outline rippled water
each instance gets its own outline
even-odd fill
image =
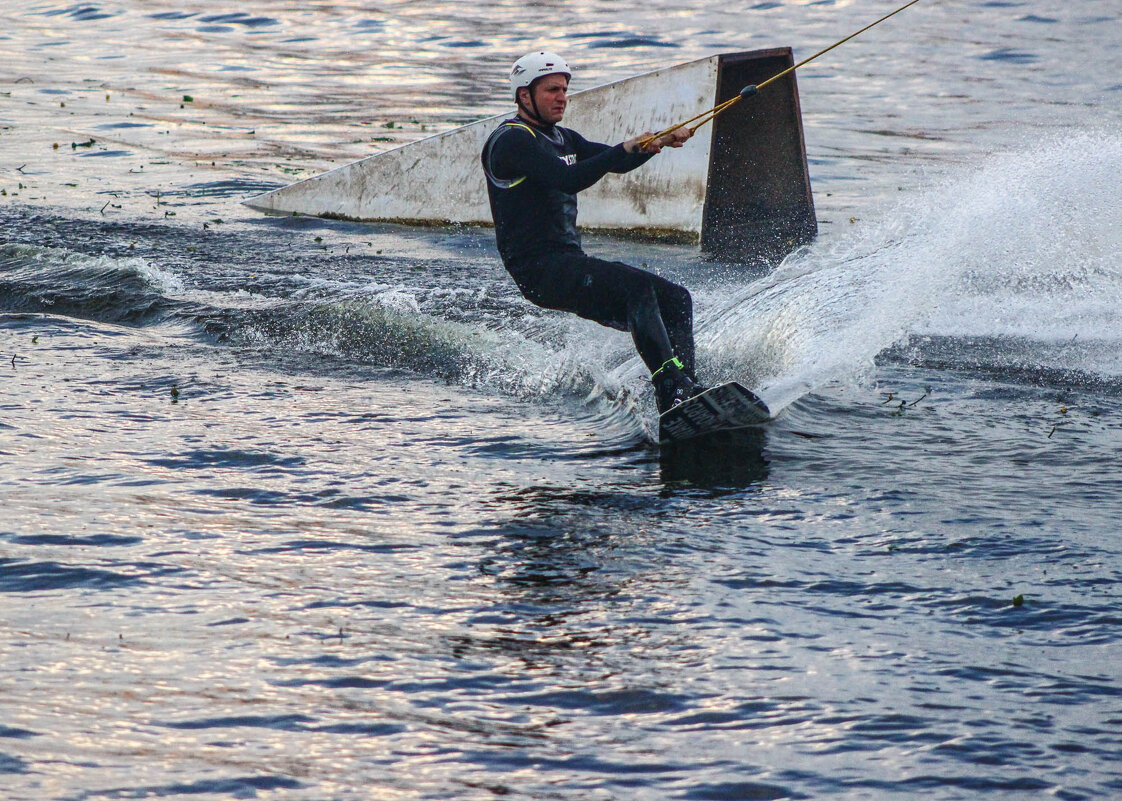
[[[577,64],[576,88],[719,52],[789,44],[803,58],[892,9],[892,4],[792,2],[717,7],[704,3],[515,2],[245,3],[123,1],[112,5],[18,2],[0,12],[0,735],[0,797],[7,799],[193,798],[422,799],[1116,798],[1122,791],[1119,611],[1122,413],[1122,225],[1119,12],[1116,2],[923,2],[802,71],[798,77],[821,238],[765,275],[704,260],[691,248],[590,238],[589,250],[649,266],[692,287],[698,304],[701,374],[750,382],[781,412],[776,422],[717,451],[662,453],[652,443],[654,401],[626,336],[529,307],[511,286],[485,229],[408,229],[260,216],[239,204],[256,192],[505,109],[504,66],[523,50],[548,45]]]

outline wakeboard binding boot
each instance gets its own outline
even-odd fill
[[[651,379],[655,389],[656,397],[656,404],[660,415],[682,402],[703,392],[705,388],[697,383],[685,369],[683,363],[675,357],[667,361],[657,370],[653,373]]]

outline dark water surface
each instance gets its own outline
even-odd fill
[[[528,306],[509,282],[486,229],[408,229],[256,215],[239,201],[342,162],[504,110],[503,65],[542,44],[572,57],[582,87],[721,51],[790,45],[803,57],[892,9],[869,3],[670,4],[451,2],[179,4],[127,1],[111,5],[21,2],[0,11],[0,634],[0,798],[551,799],[1108,799],[1122,796],[1118,519],[1122,519],[1122,225],[1119,10],[1111,1],[920,4],[799,77],[821,239],[765,275],[703,260],[693,248],[589,238],[589,250],[648,266],[690,286],[697,300],[702,377],[740,379],[758,388],[780,417],[765,429],[702,452],[658,451],[651,390],[625,336]]]

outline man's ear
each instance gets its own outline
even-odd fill
[[[529,87],[520,87],[516,93],[516,104],[529,106],[531,102]]]

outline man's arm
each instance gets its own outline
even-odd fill
[[[492,150],[492,161],[496,175],[505,178],[515,178],[523,176],[536,183],[555,188],[565,193],[574,194],[591,186],[611,171],[618,171],[636,157],[626,152],[622,143],[613,147],[585,142],[590,148],[588,158],[582,158],[578,148],[578,160],[576,164],[568,165],[536,143],[534,135],[518,127],[512,126],[495,141]]]
[[[621,144],[628,156],[619,165],[609,170],[614,173],[625,173],[635,169],[650,160],[654,153],[641,151],[635,146],[631,151],[627,150],[627,143]],[[574,146],[579,160],[584,160],[593,157],[604,150],[612,148],[611,146],[604,144],[587,140],[579,134],[570,129],[569,133],[573,136]]]

